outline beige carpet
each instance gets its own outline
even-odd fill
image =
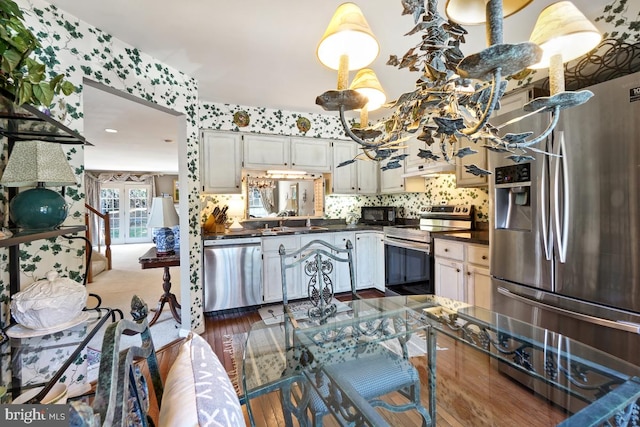
[[[162,287],[164,268],[142,269],[138,260],[152,245],[150,242],[140,244],[112,245],[112,270],[105,271],[94,277],[94,281],[87,285],[88,292],[100,295],[102,299],[102,307],[119,308],[124,314],[126,319],[131,319],[130,308],[131,299],[134,294],[140,296],[148,305],[150,310],[156,308],[159,299],[163,292]],[[150,328],[156,350],[179,338],[179,325],[173,318],[166,303],[163,311],[157,322]],[[172,285],[171,290],[180,302],[180,280],[179,273],[180,267],[171,267],[170,272]],[[101,349],[104,327],[91,341],[89,347],[97,350]],[[123,337],[121,344],[122,348],[140,344],[140,337]],[[87,305],[90,307],[95,303],[95,299],[90,298]],[[149,321],[155,313],[150,312]]]

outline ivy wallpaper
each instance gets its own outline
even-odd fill
[[[199,201],[198,140],[198,86],[194,79],[162,63],[104,32],[63,12],[43,1],[16,0],[19,6],[24,12],[27,24],[40,40],[43,47],[37,56],[56,72],[64,73],[79,91],[63,100],[57,100],[51,109],[52,115],[69,127],[83,133],[82,89],[86,78],[146,101],[160,105],[182,114],[185,120],[186,147],[181,147],[185,153],[187,168],[181,168],[180,180],[187,184],[189,236],[188,240],[190,269],[182,273],[182,283],[192,283],[181,296],[183,306],[190,307],[191,329],[200,332],[204,329],[201,307],[200,259],[201,243],[199,221],[200,205]],[[60,274],[81,282],[85,271],[85,250],[83,241],[58,238],[27,243],[20,246],[20,265],[21,283],[23,287],[42,277],[50,270],[57,270]],[[65,146],[66,155],[77,176],[77,185],[66,188],[66,199],[70,206],[70,213],[64,225],[84,225],[84,193],[83,146]],[[0,252],[0,327],[6,327],[9,317],[9,275],[8,250],[3,248]],[[7,193],[2,192],[0,209],[6,225]],[[1,162],[3,169],[7,158],[7,140],[3,139]]]

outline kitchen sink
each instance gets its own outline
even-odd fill
[[[262,230],[263,234],[270,234],[277,233],[275,234],[284,233],[298,233],[310,231],[325,231],[329,228],[318,226],[282,226],[278,227],[267,228]]]

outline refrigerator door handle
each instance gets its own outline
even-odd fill
[[[633,333],[640,334],[640,325],[631,322],[621,321],[614,321],[594,316],[587,315],[544,303],[513,292],[501,286],[496,289],[499,293],[507,297],[524,303],[536,307],[544,309],[583,321],[598,325]]]
[[[554,161],[554,181],[553,185],[554,191],[553,198],[554,204],[553,208],[554,232],[559,259],[561,263],[565,263],[567,250],[568,238],[569,207],[568,174],[565,155],[566,148],[563,130],[559,132],[558,144],[554,148],[554,153],[556,157]],[[562,203],[560,200],[560,185],[562,185]],[[562,179],[559,178],[562,172]]]
[[[547,191],[549,187],[549,160],[546,158],[539,160],[542,161],[542,170],[540,180],[540,185],[538,193],[538,203],[541,221],[540,219],[542,238],[542,243],[544,247],[545,256],[547,261],[552,260],[552,239],[550,225],[550,220]]]

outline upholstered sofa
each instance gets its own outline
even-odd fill
[[[200,335],[190,334],[181,345],[177,357],[170,368],[164,383],[161,379],[156,355],[146,317],[146,304],[143,311],[137,315],[139,321],[121,320],[108,326],[103,341],[96,393],[92,406],[79,402],[71,402],[70,426],[141,426],[154,425],[148,415],[150,404],[150,396],[154,397],[159,410],[158,425],[163,426],[193,426],[208,425],[245,426],[245,420],[237,394],[223,366],[207,342]],[[120,351],[120,341],[122,334],[130,335],[140,334],[142,344]],[[154,393],[149,393],[147,382],[135,361],[146,359]]]

